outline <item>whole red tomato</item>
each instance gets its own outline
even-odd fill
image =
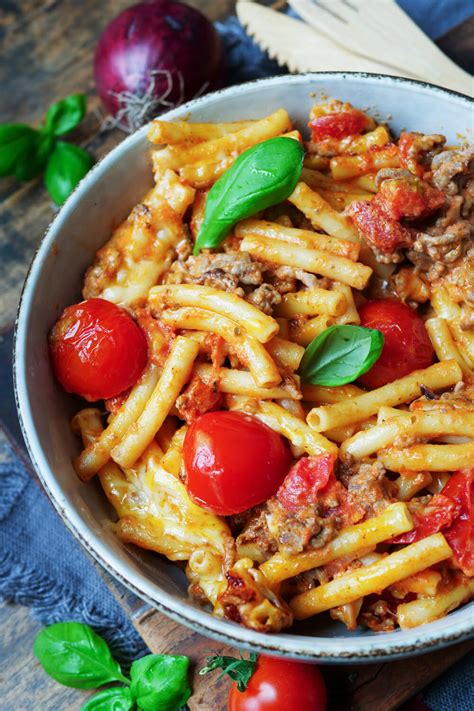
[[[94,298],[66,308],[52,329],[49,340],[51,360],[56,377],[67,392],[75,393],[90,401],[115,397],[136,383],[147,362],[147,345],[144,333],[125,310],[104,299]]]
[[[254,417],[238,412],[218,411],[206,413],[197,418],[187,431],[184,442],[184,462],[186,471],[188,493],[197,504],[220,515],[229,515],[242,512],[266,500],[276,493],[288,470],[290,462],[289,451],[280,435]]]
[[[313,665],[265,656],[259,656],[256,669],[251,678],[245,691],[239,692],[234,682],[229,695],[228,706],[228,711],[326,711],[326,690],[323,678],[318,668]]]
[[[403,303],[387,299],[368,301],[359,310],[362,326],[379,330],[384,334],[384,343],[381,355],[369,371],[360,377],[359,381],[370,388],[377,388],[404,376],[416,370],[428,367],[433,361],[434,351],[422,319],[410,308]]]

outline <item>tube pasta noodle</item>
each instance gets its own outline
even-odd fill
[[[231,394],[242,395],[259,399],[301,399],[301,393],[298,387],[298,376],[293,376],[294,382],[293,386],[287,383],[279,386],[265,388],[257,386],[250,372],[239,370],[224,368],[219,368],[219,377],[216,386],[219,392]],[[213,375],[212,366],[204,363],[197,365],[194,369],[194,373],[200,377],[205,383],[211,382]]]
[[[234,133],[228,133],[220,137],[188,147],[179,145],[161,149],[155,153],[155,164],[163,168],[177,169],[182,165],[203,162],[211,162],[220,160],[230,155],[234,157],[254,144],[279,135],[290,128],[290,121],[287,113],[283,108],[265,118],[254,122],[250,125]]]
[[[74,461],[74,466],[77,474],[82,480],[87,481],[110,459],[112,449],[121,439],[141,414],[157,384],[159,375],[157,367],[152,362],[142,376],[137,384],[132,390],[129,396],[114,417],[108,427],[101,432],[98,438],[92,440]]]
[[[321,431],[341,426],[365,419],[377,413],[378,408],[383,405],[394,406],[411,401],[421,395],[420,385],[434,389],[440,389],[449,387],[462,380],[462,372],[455,360],[435,364],[423,370],[415,371],[411,374],[374,390],[363,394],[348,401],[313,409],[308,416],[308,424],[316,430]]]
[[[413,528],[413,523],[406,505],[402,503],[397,503],[389,506],[378,516],[361,523],[345,528],[332,541],[322,548],[288,557],[278,553],[261,565],[261,569],[272,585],[311,569],[321,567],[336,559],[355,554],[359,551],[374,547],[379,543],[401,533],[409,531]]]
[[[192,307],[184,307],[179,309],[165,310],[161,315],[162,320],[168,325],[174,328],[193,329],[207,331],[218,334],[234,347],[239,358],[244,365],[248,366],[258,386],[269,387],[276,385],[281,381],[281,376],[272,358],[262,344],[254,337],[242,332],[241,326],[225,316],[203,309]]]
[[[278,324],[273,318],[268,316],[252,305],[235,295],[212,287],[189,284],[154,286],[149,293],[149,302],[152,308],[161,309],[165,306],[198,306],[234,320],[248,332],[264,344],[278,332]]]
[[[474,442],[461,444],[427,444],[415,445],[402,449],[390,448],[379,452],[379,459],[387,468],[398,472],[403,470],[418,471],[428,470],[433,471],[455,471],[472,466],[474,459]]]
[[[290,605],[296,619],[304,619],[325,610],[345,604],[385,588],[430,566],[449,558],[452,552],[443,535],[437,533],[409,545],[403,549],[391,554],[372,564],[340,576],[314,589],[299,595],[291,600]]]
[[[83,303],[65,312],[50,334],[54,367],[76,368],[72,361],[56,362],[85,327],[80,314],[101,312],[89,299],[106,299],[126,311],[142,332],[142,375],[135,374],[133,336],[124,344],[120,326],[98,321],[84,334],[97,351],[79,350],[77,393],[88,398],[101,392],[109,399],[94,407],[86,406],[73,417],[72,428],[82,441],[82,450],[72,463],[82,482],[96,477],[116,515],[112,527],[119,539],[179,562],[191,597],[221,616],[260,632],[276,632],[313,615],[328,612],[352,630],[361,624],[377,632],[396,626],[406,629],[435,620],[474,597],[473,550],[468,531],[472,516],[465,493],[474,482],[474,343],[468,189],[469,167],[464,150],[443,144],[443,137],[423,135],[410,125],[401,137],[349,103],[333,99],[312,106],[309,127],[293,123],[284,107],[264,117],[216,123],[155,120],[149,124],[152,186],[98,251],[84,278]],[[233,223],[216,247],[194,248],[204,222],[210,189],[245,150],[276,136],[298,141],[304,152],[302,171],[289,198]],[[301,381],[300,376],[327,383],[342,380],[363,365],[361,351],[332,338],[305,353],[308,345],[329,327],[370,324],[366,302],[382,320],[389,314],[383,299],[398,300],[418,312],[418,336],[405,327],[400,305],[391,317],[404,333],[399,345],[387,331],[383,356],[367,376],[337,387]],[[273,457],[270,445],[258,453],[257,434],[270,437],[270,428],[283,465],[268,472],[267,500],[260,497],[259,465],[250,481],[244,458]],[[196,484],[204,460],[191,453],[193,439],[219,454],[209,476],[223,507],[213,506]],[[255,193],[252,174],[227,195],[233,217],[249,213]],[[440,530],[424,538],[421,521],[432,516]],[[391,349],[401,357],[391,373],[383,361]],[[444,188],[446,159],[458,170]],[[240,433],[244,414],[249,419],[248,443]],[[238,478],[230,482],[226,459],[234,463]],[[113,362],[118,343],[126,363]],[[232,516],[217,515],[209,509],[233,511]],[[245,182],[245,201],[236,192]],[[226,440],[226,423],[236,431]],[[388,594],[398,609],[384,605]],[[433,349],[421,332],[423,321]],[[370,388],[379,375],[384,386]]]
[[[301,346],[306,346],[331,324],[331,317],[326,314],[322,314],[310,319],[304,323],[294,322],[290,325],[291,336],[294,341]]]
[[[284,294],[280,303],[277,307],[277,313],[280,317],[291,318],[299,314],[314,315],[324,313],[335,316],[343,314],[347,306],[346,300],[343,294],[336,292],[331,292],[321,288],[317,287],[298,292]]]
[[[186,121],[167,121],[155,120],[150,123],[148,131],[148,139],[155,144],[177,144],[185,142],[194,143],[198,143],[211,140],[252,126],[255,123],[251,121],[245,121],[222,123],[193,123]]]
[[[120,443],[113,448],[111,453],[113,460],[124,467],[132,466],[159,430],[170,411],[183,386],[189,378],[193,364],[200,347],[195,342],[183,337],[177,337],[174,343],[159,380],[142,413],[128,431]]]
[[[458,363],[464,375],[471,380],[474,374],[471,368],[459,350],[451,334],[447,320],[442,318],[431,318],[424,322],[436,354],[440,361],[453,359]]]
[[[319,232],[284,226],[284,225],[262,220],[247,219],[236,224],[235,231],[236,237],[243,238],[248,236],[269,238],[297,245],[309,249],[316,249],[336,255],[347,258],[353,261],[357,261],[360,249],[359,245],[353,242],[332,237],[323,233]]]
[[[289,439],[291,443],[298,447],[300,447],[310,455],[318,455],[325,452],[337,454],[338,449],[336,445],[323,436],[315,436],[317,433],[312,432],[308,426],[293,414],[282,407],[270,402],[262,401],[255,415],[270,427]]]
[[[277,363],[280,366],[291,371],[297,371],[304,353],[304,348],[289,340],[279,337],[275,337],[265,345],[266,349]]]
[[[385,448],[401,435],[416,437],[422,436],[429,437],[435,437],[445,434],[459,435],[474,438],[474,413],[450,412],[446,413],[438,412],[418,412],[412,414],[408,413],[404,416],[390,419],[383,423],[366,430],[359,432],[345,442],[341,448],[341,454],[359,458],[370,455],[377,451]]]
[[[364,265],[336,255],[329,255],[317,249],[310,249],[289,243],[270,239],[262,236],[255,237],[247,236],[241,242],[240,249],[249,253],[259,259],[283,265],[288,265],[330,278],[360,289],[366,285],[372,273],[371,268]]]
[[[461,582],[454,586],[449,591],[437,594],[432,597],[423,597],[414,601],[398,605],[397,610],[397,616],[401,629],[408,629],[437,619],[447,614],[469,600],[474,596],[474,578],[467,579],[463,576]]]

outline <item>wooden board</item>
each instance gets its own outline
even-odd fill
[[[321,666],[328,687],[329,697],[328,709],[334,711],[394,711],[404,702],[416,694],[434,679],[474,648],[474,640],[431,653],[393,662],[385,662],[367,665]],[[191,711],[226,711],[230,683],[227,678],[217,681],[217,671],[211,676],[201,676],[196,672],[204,665],[207,654],[219,654],[238,655],[239,651],[222,643],[213,641],[174,622],[115,584],[109,580],[109,587],[127,613],[152,652],[157,653],[185,654],[192,659],[192,677],[194,693],[188,703]]]

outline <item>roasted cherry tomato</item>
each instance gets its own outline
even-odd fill
[[[290,453],[281,436],[252,416],[237,412],[219,411],[206,413],[197,418],[187,431],[184,442],[184,460],[187,477],[187,488],[190,495],[197,504],[220,515],[229,515],[242,512],[266,500],[276,493],[288,470],[290,462]]]
[[[104,299],[94,298],[66,308],[52,330],[50,336],[50,352],[55,375],[66,391],[77,394],[90,401],[115,397],[135,384],[147,363],[147,345],[144,333],[125,310]]]
[[[256,669],[251,678],[245,691],[239,692],[234,682],[229,695],[228,711],[326,711],[326,690],[323,678],[318,668],[314,665],[263,656],[259,656]]]
[[[359,378],[360,382],[371,388],[376,388],[394,380],[402,377],[416,370],[428,367],[433,361],[434,351],[422,319],[410,308],[401,302],[383,299],[366,302],[359,310],[362,326],[379,330],[384,334],[384,343],[381,356],[370,370]]]

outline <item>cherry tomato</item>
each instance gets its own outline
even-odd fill
[[[416,370],[428,367],[433,361],[434,351],[422,319],[410,308],[401,302],[385,299],[366,302],[359,310],[362,326],[379,330],[384,334],[384,346],[380,357],[371,369],[359,378],[360,382],[371,388],[376,388],[394,380],[402,377]]]
[[[276,493],[288,470],[291,456],[281,436],[252,416],[237,412],[218,411],[205,413],[197,418],[187,431],[184,442],[184,462],[187,475],[187,489],[192,499],[199,505],[220,515],[229,515],[242,512],[266,500]]]
[[[256,669],[251,678],[245,691],[239,692],[234,682],[229,695],[228,706],[228,711],[326,711],[326,690],[323,678],[318,668],[314,665],[263,656],[259,656]]]
[[[316,503],[318,499],[318,493],[326,487],[334,477],[334,466],[336,459],[335,455],[329,454],[321,454],[323,455],[302,457],[289,471],[278,491],[277,498],[284,507],[289,510],[295,510],[306,505]]]
[[[115,397],[135,384],[147,363],[147,345],[144,333],[125,310],[104,299],[94,298],[66,308],[52,330],[50,337],[50,351],[54,372],[59,381],[66,391],[77,394],[90,401]]]

